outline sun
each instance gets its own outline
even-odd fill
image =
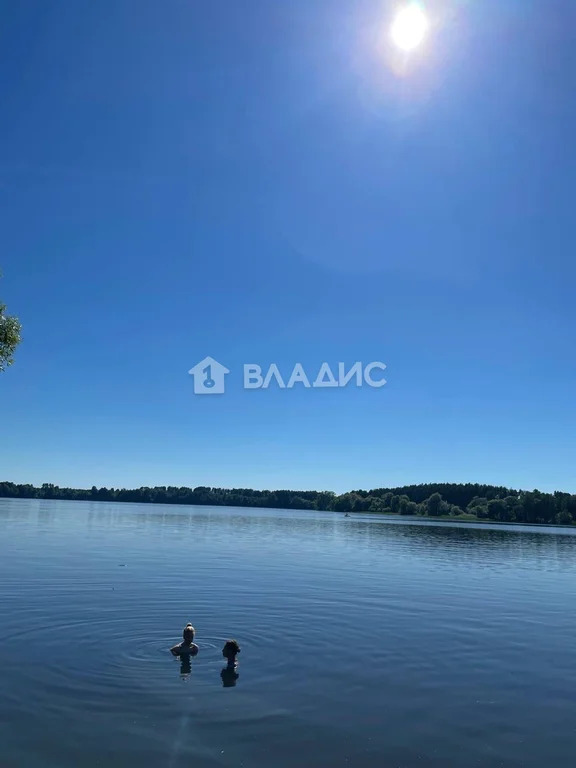
[[[411,51],[417,48],[424,40],[428,31],[429,25],[428,17],[420,5],[415,1],[399,9],[392,24],[390,32],[391,38],[394,44],[400,49],[404,51]]]

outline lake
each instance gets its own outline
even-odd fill
[[[4,768],[236,767],[401,768],[442,767],[532,768],[573,766],[576,748],[576,531],[564,529],[438,523],[293,511],[0,499],[0,765]],[[188,671],[168,653],[189,620],[195,625],[200,652]],[[242,645],[236,677],[223,675],[222,644],[232,636]]]

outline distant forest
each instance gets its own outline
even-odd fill
[[[47,483],[38,488],[28,484],[20,485],[9,482],[0,482],[0,497],[172,504],[229,506],[331,511],[343,513],[371,513],[409,515],[466,520],[492,520],[502,522],[569,525],[576,521],[576,495],[560,492],[520,491],[498,486],[475,484],[422,484],[391,488],[353,491],[339,495],[329,491],[308,491],[233,489],[202,487],[144,487],[133,489],[98,488],[94,485],[90,490],[63,488]]]

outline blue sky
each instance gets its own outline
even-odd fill
[[[440,0],[426,4],[434,25],[425,47],[401,67],[385,36],[395,4],[381,0],[295,0],[291,3],[118,0],[107,2],[4,2],[0,39],[0,296],[22,320],[24,340],[14,366],[0,378],[0,480],[80,486],[200,485],[344,490],[433,481],[472,481],[576,492],[575,244],[573,206],[576,193],[576,50],[573,44],[576,5],[570,0]],[[298,361],[314,374],[321,363],[386,362],[385,388],[242,390],[242,363],[276,364],[286,372]],[[209,354],[231,369],[224,396],[195,396],[188,369]]]

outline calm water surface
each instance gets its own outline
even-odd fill
[[[5,768],[111,768],[193,766],[197,768],[330,767],[435,768],[457,766],[573,768],[576,758],[576,537],[571,530],[436,524],[351,517],[322,513],[151,505],[0,500],[0,767]],[[201,652],[188,672],[167,652],[188,620],[195,624]],[[228,636],[236,637],[242,647],[237,680],[223,680],[220,648]]]

